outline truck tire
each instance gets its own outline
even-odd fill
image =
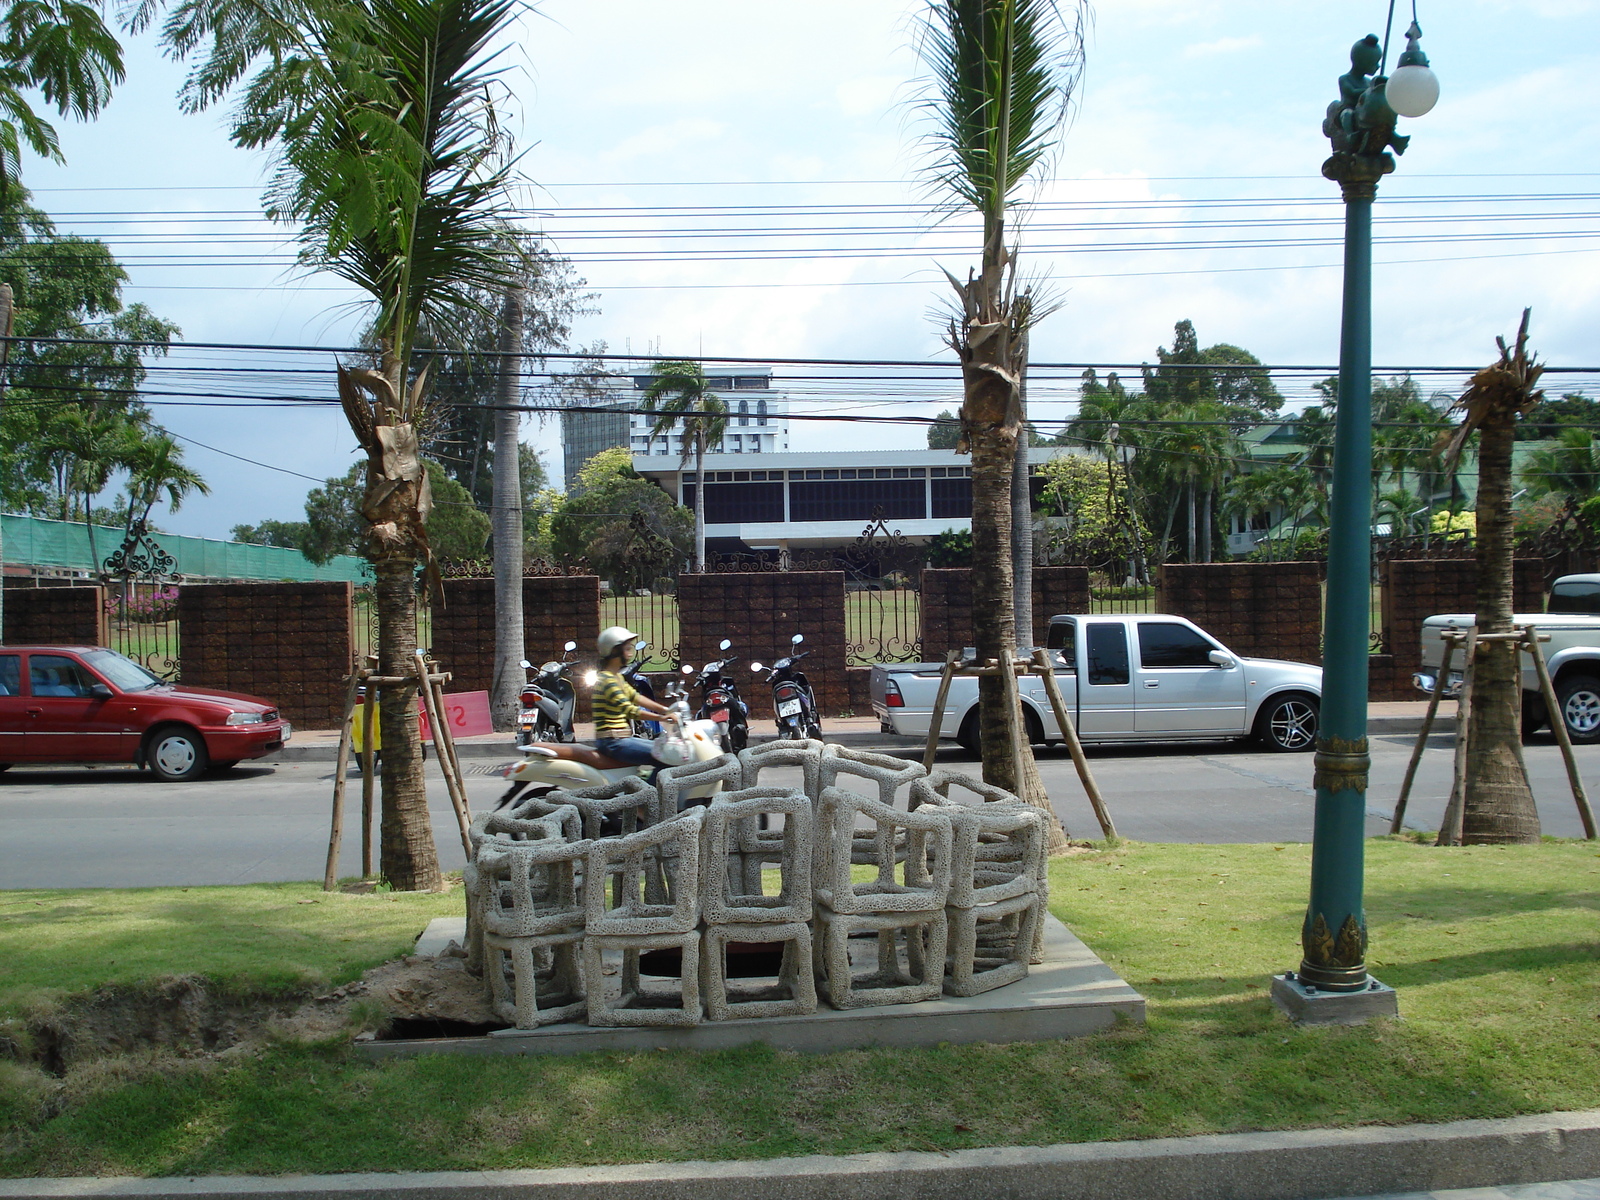
[[[1555,685],[1557,701],[1571,741],[1575,744],[1593,744],[1600,741],[1600,679],[1583,673],[1563,676]]]
[[[978,706],[974,705],[960,726],[956,740],[968,754],[976,757],[981,755],[978,721]],[[1045,744],[1046,740],[1040,719],[1031,709],[1023,708],[1025,733],[1031,745]]]
[[[1287,693],[1272,698],[1265,704],[1258,715],[1255,727],[1256,736],[1269,751],[1284,753],[1310,751],[1315,748],[1319,726],[1319,704],[1316,698],[1302,693]]]

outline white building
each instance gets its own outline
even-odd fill
[[[720,549],[778,552],[835,547],[854,541],[880,510],[890,530],[921,543],[946,530],[969,530],[972,504],[970,457],[950,450],[917,449],[864,451],[764,453],[759,464],[732,452],[705,456],[707,538]],[[636,450],[633,467],[685,505],[692,505],[697,482],[692,458],[685,468],[679,455],[642,454]],[[1084,450],[1045,446],[1029,451],[1035,466],[1063,454],[1088,454]]]
[[[725,454],[779,454],[788,450],[788,396],[772,390],[772,367],[740,365],[735,368],[707,376],[708,387],[728,408],[726,431],[718,449]],[[652,435],[658,417],[636,413],[630,418],[629,445],[634,455],[682,458],[684,451],[681,424],[676,422],[664,435]],[[643,397],[655,378],[648,373],[632,376],[634,407],[642,407]]]

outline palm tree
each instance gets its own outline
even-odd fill
[[[209,56],[192,74],[183,99],[189,107],[203,107],[226,94],[260,57],[266,64],[244,90],[231,134],[242,147],[276,147],[276,171],[266,199],[269,217],[299,226],[300,263],[351,282],[372,300],[379,351],[376,369],[339,367],[338,390],[346,416],[367,457],[367,482],[361,505],[367,554],[376,565],[380,676],[409,680],[417,641],[415,575],[420,563],[437,589],[438,578],[424,524],[432,503],[416,423],[423,407],[428,371],[413,369],[418,327],[454,307],[477,308],[484,291],[501,296],[518,272],[505,252],[510,158],[495,106],[498,85],[493,46],[523,9],[515,0],[355,0],[280,6],[186,0],[171,10],[162,39],[180,57],[203,45]],[[436,890],[441,879],[427,811],[414,684],[393,683],[384,686],[381,873],[399,890]],[[148,0],[134,13],[134,25],[151,21],[157,3]]]
[[[189,494],[210,495],[209,486],[199,473],[182,462],[182,451],[172,436],[158,427],[139,440],[131,447],[125,463],[129,471],[128,488],[128,529],[147,521],[154,506],[164,495],[169,511],[177,512]]]
[[[1565,498],[1570,509],[1575,509],[1579,503],[1600,492],[1600,442],[1589,429],[1568,428],[1561,430],[1555,445],[1533,451],[1528,457],[1522,473],[1522,480],[1534,496],[1555,494]]]
[[[522,595],[524,555],[523,500],[521,494],[519,433],[521,388],[521,352],[525,326],[522,288],[510,287],[506,292],[502,315],[494,447],[492,526],[495,591],[495,658],[491,692],[491,711],[496,729],[513,730],[524,677],[518,665],[524,656],[526,639]]]
[[[1527,354],[1526,345],[1531,310],[1525,309],[1513,349],[1499,337],[1500,360],[1478,372],[1454,409],[1465,414],[1446,453],[1452,470],[1467,437],[1475,430],[1480,433],[1476,544],[1478,570],[1477,625],[1480,634],[1505,634],[1512,630],[1513,590],[1512,448],[1518,419],[1542,399],[1543,392],[1535,386],[1544,368]],[[1520,656],[1514,641],[1480,641],[1475,649],[1473,699],[1469,720],[1462,834],[1463,844],[1536,844],[1540,839],[1540,823],[1522,757],[1519,720]],[[1443,830],[1441,840],[1454,831]]]
[[[1013,565],[1011,557],[1012,479],[1023,415],[1020,391],[1028,329],[1045,313],[1032,287],[1018,283],[1015,252],[1007,248],[1007,224],[1029,178],[1046,167],[1058,141],[1081,70],[1086,6],[1079,2],[1065,15],[1054,0],[928,0],[918,50],[933,79],[924,106],[931,119],[929,183],[944,194],[949,212],[976,211],[982,218],[981,266],[964,281],[946,273],[958,299],[946,338],[963,366],[962,445],[972,454],[973,614],[978,658],[997,659],[1016,644]],[[1040,801],[1044,791],[1016,778],[1015,761],[1029,772],[1032,754],[1015,754],[1021,734],[1018,713],[1007,713],[999,678],[980,677],[980,742],[985,780]]]
[[[694,513],[694,571],[700,572],[705,570],[705,486],[703,460],[708,447],[721,442],[726,426],[727,405],[709,389],[707,380],[699,364],[685,360],[662,360],[654,364],[652,381],[644,396],[643,407],[648,412],[660,414],[651,430],[651,437],[668,437],[675,426],[682,429],[680,466],[685,467],[693,456],[696,478]]]
[[[0,200],[20,179],[22,147],[54,162],[64,162],[54,128],[36,113],[23,94],[35,89],[63,116],[82,120],[92,118],[110,99],[112,88],[124,79],[121,47],[102,19],[99,5],[73,0],[11,0],[0,23]]]

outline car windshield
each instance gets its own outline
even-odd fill
[[[166,682],[139,664],[117,652],[104,649],[96,649],[84,653],[82,657],[91,667],[107,679],[120,690],[126,692],[142,691],[161,686]]]

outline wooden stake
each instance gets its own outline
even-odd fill
[[[952,681],[960,655],[958,650],[951,650],[947,654],[931,717],[923,764],[925,771],[929,772],[933,770],[935,758],[945,707]]]
[[[433,731],[436,751],[445,780],[448,794],[457,819],[463,847],[469,861],[471,856],[470,819],[467,815],[465,797],[450,756],[443,751],[440,731],[443,726],[443,718],[436,704],[432,678],[426,664],[422,650],[418,648],[414,658],[425,708]]]
[[[1447,683],[1449,666],[1456,646],[1461,639],[1459,634],[1447,633],[1443,636],[1444,648],[1443,655],[1422,727],[1410,759],[1392,818],[1390,829],[1391,836],[1400,832],[1412,785]]]
[[[1009,738],[1013,753],[1014,789],[1019,798],[1023,793],[1024,784],[1023,755],[1031,752],[1031,747],[1026,744],[1026,724],[1021,711],[1020,691],[1010,650],[1003,648],[996,664],[1001,678]]]
[[[345,780],[349,762],[351,722],[362,672],[353,667],[347,682],[347,692],[344,707],[344,713],[336,762],[329,843],[322,889],[328,893],[337,889],[337,871],[342,840]]]
[[[1120,841],[1114,824],[1091,772],[1074,724],[1066,708],[1047,650],[1040,648],[1033,652],[1034,672],[1041,676],[1044,687],[1081,782],[1105,838],[1111,842]]]
[[[1466,635],[1464,659],[1464,678],[1458,708],[1453,790],[1435,844],[1441,846],[1460,844],[1464,822],[1464,813],[1468,742],[1470,726],[1477,631],[1474,625]]]
[[[449,672],[433,674],[429,676],[434,692],[434,705],[440,716],[440,723],[435,732],[435,744],[443,760],[447,755],[460,799],[460,810],[466,826],[470,827],[471,815],[457,749],[446,715],[443,687],[452,677]]]
[[[1523,646],[1532,656],[1540,684],[1541,691],[1553,729],[1562,753],[1574,799],[1588,840],[1596,840],[1597,836],[1595,817],[1583,785],[1564,718],[1559,706],[1540,643],[1549,640],[1549,635],[1539,635],[1536,626],[1526,626],[1527,639]]]
[[[362,788],[362,874],[364,879],[374,876],[373,849],[373,830],[376,757],[373,741],[377,696],[369,675],[362,707],[362,747],[361,754]]]

